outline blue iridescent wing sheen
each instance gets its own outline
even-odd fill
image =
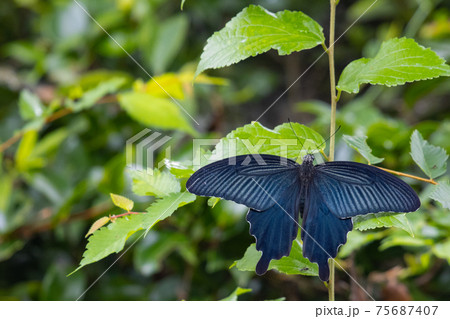
[[[250,155],[242,155],[235,157],[225,159],[212,163],[201,168],[192,175],[187,182],[186,187],[189,192],[202,196],[212,196],[234,201],[258,211],[265,210],[273,206],[289,187],[296,182],[300,165],[294,161],[278,156],[263,154],[254,154]]]
[[[347,218],[363,214],[382,212],[411,212],[417,210],[420,205],[420,201],[417,195],[411,187],[400,179],[378,168],[364,164],[353,162],[336,161],[317,165],[314,168],[314,175],[312,183],[320,194],[331,212],[336,216],[340,218]]]
[[[261,275],[267,271],[269,264],[272,259],[279,259],[290,254],[293,240],[297,237],[298,227],[298,218],[301,201],[301,185],[297,174],[289,178],[294,179],[298,179],[297,182],[290,186],[271,208],[263,211],[257,211],[250,209],[247,215],[247,220],[250,225],[250,234],[256,238],[256,249],[262,251],[262,255],[256,267],[256,274]]]
[[[319,190],[312,182],[306,190],[306,198],[303,216],[303,220],[301,232],[301,236],[303,243],[303,256],[307,258],[312,262],[318,263],[319,269],[319,278],[323,281],[328,281],[329,277],[329,270],[328,259],[336,257],[339,246],[344,244],[347,240],[347,233],[351,230],[353,225],[351,218],[341,219],[332,214],[328,207],[325,203]]]

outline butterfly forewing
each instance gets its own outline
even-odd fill
[[[218,161],[210,164],[200,169],[191,176],[186,184],[186,188],[192,193],[203,196],[212,196],[219,197],[242,204],[259,211],[267,209],[275,204],[275,203],[288,188],[296,181],[295,176],[298,176],[298,172],[300,165],[293,161],[285,158],[271,155],[257,155],[243,155]]]
[[[419,198],[411,187],[400,179],[376,167],[354,162],[329,162],[314,166],[314,177],[312,182],[317,190],[321,193],[323,199],[331,212],[340,218],[347,218],[363,214],[382,212],[386,211],[395,212],[409,212],[417,210],[420,205]]]

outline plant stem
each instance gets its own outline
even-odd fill
[[[335,18],[337,2],[336,0],[330,0],[330,19],[329,40],[329,44],[327,52],[329,59],[330,80],[331,100],[331,111],[330,134],[330,139],[329,160],[334,162],[335,144],[335,137],[334,133],[336,128],[336,106],[337,102],[336,89],[335,76],[334,53],[335,31]],[[329,259],[330,276],[329,278],[328,289],[329,301],[335,301],[335,266],[334,259]]]
[[[377,166],[371,165],[385,171],[393,174],[410,178],[418,180],[429,183],[434,185],[438,185],[438,183],[432,179],[427,179],[412,175],[396,171],[392,170]]]
[[[113,215],[109,217],[111,218],[109,219],[114,220],[118,218],[126,216],[133,215],[142,214],[139,212],[130,212],[132,211],[125,213],[117,215]]]
[[[23,136],[24,132],[22,131],[20,132],[19,132],[14,135],[6,141],[4,143],[0,144],[0,154],[4,152],[7,149],[18,141]]]
[[[329,301],[335,301],[335,263],[333,258],[330,258],[329,261],[330,277],[329,275],[328,289]]]
[[[332,161],[334,160],[335,145],[335,138],[334,134],[336,125],[336,106],[337,102],[335,78],[334,52],[335,24],[336,0],[330,0],[330,23],[329,40],[329,44],[327,52],[329,57],[330,83],[331,97],[331,111],[330,134],[330,141],[329,160]]]

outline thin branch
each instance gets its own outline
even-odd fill
[[[72,214],[66,219],[59,222],[60,223],[55,223],[54,218],[50,217],[45,219],[36,221],[32,223],[22,226],[16,229],[11,233],[0,236],[0,243],[5,237],[26,238],[31,238],[34,234],[48,231],[62,224],[69,223],[78,220],[87,220],[104,213],[113,207],[109,201],[92,207],[78,213]]]
[[[52,122],[69,114],[73,113],[74,112],[70,109],[66,108],[62,109],[61,109],[56,112],[52,114],[48,117],[45,119],[45,123],[47,124]]]
[[[14,144],[23,136],[24,132],[22,130],[14,135],[9,139],[0,145],[0,154],[4,153],[3,152]]]
[[[134,215],[143,214],[139,212],[130,212],[132,211],[125,213],[117,215],[114,215],[110,216],[111,221],[113,221],[117,219],[118,218],[127,216],[132,215]]]
[[[377,166],[371,165],[385,171],[393,174],[410,178],[418,180],[429,183],[434,185],[438,185],[439,184],[432,179],[427,179],[412,175],[396,171],[384,168]]]
[[[22,130],[17,133],[6,141],[0,144],[0,155],[7,149],[16,143],[23,136],[25,132]],[[73,110],[68,108],[63,108],[48,116],[45,120],[45,125],[52,122],[65,116],[73,113]],[[107,95],[102,98],[93,105],[117,102],[117,97],[114,95]]]

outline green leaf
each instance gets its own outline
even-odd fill
[[[413,159],[416,163],[429,178],[433,179],[440,176],[446,172],[446,167],[448,156],[445,150],[439,147],[429,144],[428,141],[424,140],[422,136],[416,129],[411,136],[411,155]]]
[[[271,49],[277,50],[279,55],[288,55],[295,51],[299,51],[312,48],[324,42],[324,36],[320,25],[302,12],[286,11],[273,13],[260,6],[251,5],[244,9],[235,17],[229,21],[223,29],[215,33],[208,40],[201,57],[196,73],[196,75],[207,69],[227,66],[245,59],[251,56],[255,56]]]
[[[195,172],[192,168],[192,164],[188,165],[186,165],[180,162],[174,161],[172,161],[168,159],[164,159],[164,164],[169,170],[171,174],[178,178],[188,178]]]
[[[60,147],[62,142],[69,136],[70,132],[65,128],[59,128],[45,135],[42,139],[38,140],[38,131],[33,129],[26,131],[25,132],[20,143],[15,157],[17,169],[22,172],[33,169],[44,167],[49,159],[50,153],[56,150]]]
[[[23,126],[22,131],[24,132],[32,130],[35,130],[40,131],[43,127],[45,124],[45,117],[43,116],[32,119]]]
[[[311,262],[302,255],[302,246],[297,238],[293,243],[290,255],[283,257],[279,260],[272,260],[269,265],[269,270],[274,269],[286,274],[299,274],[309,276],[318,276],[318,268],[317,264]],[[235,261],[234,265],[236,266],[238,270],[245,271],[255,271],[256,265],[262,254],[261,252],[256,250],[256,245],[252,244],[247,249],[243,257],[239,260]]]
[[[396,227],[404,230],[412,236],[414,236],[412,229],[409,223],[405,213],[401,213],[383,212],[384,213],[370,214],[356,216],[352,218],[354,224],[354,228],[362,231],[370,229],[385,227]]]
[[[193,265],[197,262],[197,254],[193,251],[190,238],[181,233],[163,232],[158,231],[150,234],[141,240],[136,246],[134,253],[134,264],[141,274],[145,276],[153,275],[163,269],[166,259],[172,252],[176,251],[189,263]]]
[[[297,123],[291,123],[292,127],[289,123],[285,123],[276,127],[272,130],[267,128],[256,122],[252,123],[236,129],[230,133],[217,144],[210,160],[217,160],[233,156],[247,154],[270,154],[290,158],[302,157],[312,151],[316,151],[323,150],[326,146],[323,138],[320,134],[305,126]],[[292,128],[293,126],[295,133]]]
[[[435,255],[440,258],[445,259],[450,263],[450,239],[448,239],[444,241],[436,244],[432,247],[432,250]]]
[[[5,214],[5,212],[9,211],[9,206],[13,199],[12,194],[14,189],[15,173],[9,172],[5,170],[0,170],[0,214]],[[4,222],[0,226],[0,233],[4,233],[7,226]],[[0,168],[2,165],[2,158],[0,155]],[[6,217],[6,215],[2,215],[2,217]]]
[[[156,33],[156,38],[153,47],[151,58],[150,60],[152,68],[157,75],[165,71],[178,53],[186,37],[188,26],[188,20],[186,15],[181,15],[181,14],[165,20],[159,26]]]
[[[31,130],[26,132],[23,136],[18,148],[15,156],[16,166],[19,171],[26,171],[30,169],[43,167],[44,163],[44,159],[40,157],[32,155],[38,138],[38,132],[35,130]]]
[[[20,250],[25,246],[26,242],[22,240],[14,239],[15,240],[10,240],[2,242],[0,242],[0,262],[4,261],[12,257],[16,252]]]
[[[96,220],[91,226],[89,230],[85,236],[85,238],[92,234],[97,230],[106,224],[110,221],[110,217],[105,216]]]
[[[147,209],[148,214],[145,220],[146,226],[146,233],[160,220],[162,220],[172,215],[172,214],[176,209],[192,202],[196,199],[196,196],[186,191],[182,193],[173,193],[157,201],[149,207]],[[160,214],[161,210],[164,213]]]
[[[183,10],[184,6],[186,0],[181,0],[181,2],[180,9]]]
[[[125,78],[120,77],[118,78],[114,78],[103,82],[99,84],[95,87],[85,92],[79,100],[75,102],[71,101],[67,101],[68,107],[72,109],[75,113],[91,107],[99,100],[103,97],[108,94],[116,93],[118,89],[122,87],[122,85],[126,82]]]
[[[195,200],[195,195],[186,192],[182,193],[175,193],[154,202],[147,210],[148,213],[136,214],[120,218],[106,227],[101,228],[89,237],[87,246],[79,267],[70,274],[70,275],[77,271],[86,265],[100,260],[113,253],[118,253],[123,249],[128,238],[134,233],[142,229],[149,230],[159,221],[169,217],[177,208],[185,205]]]
[[[319,100],[306,100],[297,103],[295,109],[300,112],[309,113],[315,115],[316,119],[315,118],[314,124],[318,127],[325,127],[329,124],[331,119],[330,108],[330,104]]]
[[[27,161],[32,152],[33,149],[36,143],[38,135],[36,130],[30,130],[24,134],[21,140],[15,156],[16,165],[19,171],[21,171],[25,170],[27,165]]]
[[[398,236],[397,234],[394,236],[390,236],[386,238],[383,240],[381,245],[380,246],[380,250],[384,250],[393,247],[397,246],[416,247],[431,246],[434,244],[432,239],[425,239],[416,237],[404,236]]]
[[[252,291],[252,289],[237,287],[230,295],[220,300],[223,301],[237,301],[239,296],[243,294],[248,293]]]
[[[166,171],[160,171],[155,168],[151,174],[147,171],[143,170],[131,170],[129,171],[133,181],[132,189],[135,194],[142,196],[150,196],[163,197],[168,195],[172,193],[176,193],[180,192],[181,188],[179,181],[170,173]]]
[[[441,182],[437,185],[434,185],[430,194],[429,197],[441,203],[444,208],[450,209],[450,184],[446,182]]]
[[[73,99],[80,98],[83,94],[83,93],[96,88],[99,84],[107,82],[113,79],[117,79],[122,78],[124,81],[124,85],[131,83],[134,79],[127,73],[122,71],[107,69],[94,69],[96,70],[89,71],[83,74],[80,74],[80,78],[75,82],[67,86],[60,87],[60,91],[63,95]]]
[[[356,230],[352,230],[354,231],[349,232],[347,236],[347,242],[339,249],[338,258],[345,258],[349,256],[352,252],[373,241],[383,238],[384,234],[383,232],[363,232]]]
[[[390,86],[400,85],[409,82],[434,78],[441,76],[450,76],[450,66],[432,50],[419,45],[413,39],[403,38],[395,38],[387,41],[383,42],[380,49],[374,58],[364,58],[351,62],[343,71],[338,82],[337,89],[340,91],[345,91],[349,93],[358,93],[360,85],[364,83],[376,84]]]
[[[44,112],[44,107],[39,98],[39,97],[34,94],[30,91],[25,89],[21,91],[19,98],[19,108],[21,116],[25,120],[30,120],[34,118],[40,117]]]
[[[421,253],[412,254],[407,252],[404,256],[404,260],[407,266],[406,270],[403,270],[401,276],[402,278],[419,275],[424,273],[430,270],[431,262],[434,258],[432,259],[432,255],[430,251],[425,251],[427,252],[420,254]]]
[[[370,147],[368,145],[366,141],[367,140],[367,136],[355,136],[343,135],[343,138],[346,143],[357,151],[367,160],[369,164],[376,164],[381,162],[385,159],[384,158],[380,158],[373,155],[372,156],[372,151]]]
[[[438,227],[446,229],[450,229],[450,223],[449,212],[447,209],[443,208],[436,208],[438,209],[434,209],[430,210],[430,216],[428,216]],[[450,194],[450,189],[449,187],[447,194]],[[450,205],[450,199],[449,199],[447,204]]]
[[[207,202],[208,206],[211,206],[209,207],[214,208],[221,199],[222,198],[214,197],[210,197]]]
[[[145,93],[135,92],[127,92],[129,93],[120,94],[118,98],[121,106],[133,119],[145,125],[165,129],[174,129],[184,131],[193,135],[195,135],[195,131],[182,115],[178,106],[171,99],[156,97]]]
[[[39,300],[50,300],[54,301],[59,300],[75,300],[82,296],[87,287],[87,280],[86,275],[82,273],[67,279],[66,275],[71,266],[70,263],[60,262],[55,262],[50,264],[47,268],[37,291],[39,294]]]
[[[131,200],[127,198],[116,194],[110,193],[110,196],[114,204],[114,205],[127,211],[131,211],[134,205],[134,202]]]
[[[32,155],[37,157],[46,155],[59,149],[59,148],[66,138],[70,135],[71,131],[64,127],[62,128],[56,129],[50,132],[44,136],[38,141],[33,150]]]

